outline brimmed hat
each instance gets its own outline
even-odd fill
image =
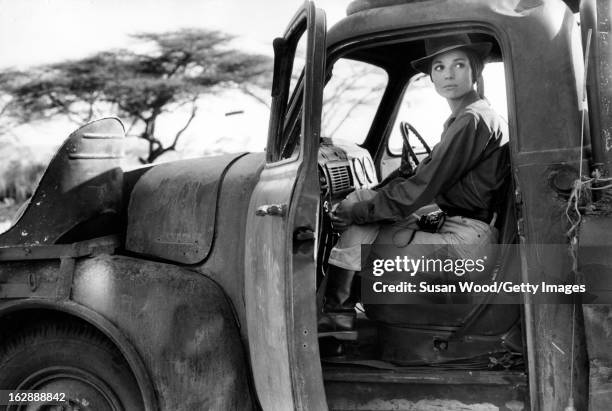
[[[412,67],[421,72],[428,74],[430,63],[434,56],[456,49],[469,49],[476,53],[483,60],[487,57],[491,50],[492,44],[488,42],[483,42],[473,43],[467,34],[459,34],[441,37],[437,37],[425,39],[425,46],[426,56],[411,62]]]

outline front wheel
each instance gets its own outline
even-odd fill
[[[0,349],[0,389],[5,390],[34,391],[44,394],[32,399],[27,405],[10,405],[7,410],[68,411],[120,411],[143,410],[144,406],[138,385],[126,361],[116,347],[99,332],[91,327],[72,323],[63,324],[43,324],[35,325],[13,336],[3,343]],[[53,394],[53,398],[49,401],[49,394]]]

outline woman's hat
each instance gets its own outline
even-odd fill
[[[425,39],[425,46],[426,56],[411,62],[412,67],[421,72],[429,74],[429,68],[431,60],[437,55],[456,49],[469,49],[476,53],[483,60],[487,57],[491,50],[492,44],[488,42],[473,43],[467,34],[459,34],[441,37],[437,37]]]

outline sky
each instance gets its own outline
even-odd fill
[[[237,42],[247,50],[271,54],[271,42],[274,37],[281,35],[289,21],[303,2],[294,0],[137,0],[0,0],[0,67],[13,66],[24,66],[81,57],[99,50],[122,47],[130,44],[129,34],[144,31],[166,31],[184,27],[197,27],[221,30],[238,36]],[[349,1],[345,0],[319,0],[314,3],[326,11],[329,26],[343,16]]]
[[[290,20],[304,2],[295,0],[107,0],[0,0],[0,69],[10,67],[20,68],[70,59],[77,59],[104,50],[136,46],[130,34],[141,32],[164,32],[186,27],[216,29],[236,36],[232,46],[248,52],[272,55],[272,40],[283,33]],[[194,156],[217,152],[221,149],[260,151],[264,148],[269,114],[267,108],[247,97],[231,92],[224,95],[207,97],[200,108],[198,116],[181,139],[179,146],[182,152],[191,152]],[[76,124],[59,120],[19,126],[3,137],[15,144],[30,147],[36,159],[46,162],[65,137],[76,128]],[[329,27],[345,15],[348,0],[317,0],[316,6],[325,10]],[[171,133],[188,113],[176,113],[174,117],[168,118],[159,128]],[[240,110],[242,114],[229,117],[224,114]],[[6,149],[0,155],[5,156]]]
[[[129,35],[141,32],[161,32],[187,28],[217,29],[235,36],[232,46],[248,52],[272,55],[272,40],[283,34],[290,20],[304,2],[298,0],[68,0],[0,0],[0,69],[9,67],[24,68],[30,66],[81,58],[103,50],[134,47],[138,44]],[[200,99],[198,114],[179,142],[178,153],[165,154],[160,160],[171,160],[181,157],[193,157],[224,152],[263,151],[266,143],[269,109],[254,99],[234,90],[216,95],[208,95]],[[54,119],[16,127],[1,137],[0,159],[23,158],[26,151],[37,161],[46,164],[64,139],[80,125],[67,120]],[[440,102],[441,115],[433,115],[426,104],[421,111],[407,116],[422,123],[419,129],[438,139],[443,117],[448,114],[445,103]],[[177,111],[160,120],[156,130],[169,142],[176,131],[180,129],[190,114],[185,111]],[[350,0],[315,0],[316,6],[326,11],[328,28],[344,16]],[[127,139],[128,154],[147,147],[143,139]],[[356,121],[347,121],[348,126],[354,129],[344,132],[360,140],[361,134],[357,127],[367,128]],[[136,155],[127,155],[128,167],[138,164]],[[501,82],[497,80],[488,83],[503,85],[503,74]],[[505,113],[505,104],[499,111]],[[240,114],[228,116],[231,111]]]

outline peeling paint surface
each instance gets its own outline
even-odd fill
[[[187,411],[200,409],[239,410],[252,408],[244,353],[232,311],[225,296],[220,288],[205,276],[171,265],[118,256],[102,256],[80,261],[76,269],[73,296],[74,301],[103,315],[117,325],[135,346],[142,358],[159,397],[160,409],[165,410]]]

